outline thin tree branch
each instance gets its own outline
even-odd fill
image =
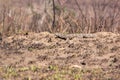
[[[54,29],[55,25],[56,18],[55,7],[55,2],[56,1],[52,0],[53,6],[53,22],[52,26]]]

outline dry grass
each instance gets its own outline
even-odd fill
[[[65,4],[61,5],[60,6],[57,2],[56,4],[56,20],[54,29],[52,26],[53,16],[52,7],[52,3],[49,3],[47,0],[46,2],[41,0],[40,1],[36,0],[34,2],[30,1],[24,0],[26,1],[20,0],[22,1],[16,0],[18,1],[10,0],[6,2],[7,1],[0,0],[1,4],[0,5],[1,6],[0,11],[0,32],[6,35],[8,35],[16,33],[29,32],[27,31],[34,32],[40,32],[47,31],[55,33],[55,32],[68,33],[91,33],[104,31],[111,32],[120,32],[120,8],[119,3],[120,5],[120,0],[97,0],[91,0],[93,1],[87,0],[82,0],[84,1],[76,0],[71,2],[71,4],[68,0]],[[40,6],[35,3],[36,2],[43,5]],[[13,4],[14,1],[14,6]]]

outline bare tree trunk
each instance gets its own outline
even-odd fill
[[[6,8],[4,4],[3,9],[3,28],[2,33],[4,33],[5,29],[5,24],[6,12]]]
[[[52,0],[53,6],[53,22],[52,26],[54,29],[55,25],[56,16],[55,9],[55,2],[56,1]]]

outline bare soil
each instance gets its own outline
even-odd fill
[[[108,32],[102,32],[91,34],[71,34],[70,36],[66,34],[62,34],[62,36],[57,35],[46,32],[41,32],[43,33],[33,33],[19,34],[13,35],[9,37],[4,38],[0,43],[0,80],[120,80],[120,35]]]

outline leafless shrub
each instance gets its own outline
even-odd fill
[[[72,1],[64,0],[55,0],[55,4],[53,9],[53,7],[52,0],[9,0],[9,4],[8,2],[6,3],[7,0],[0,0],[1,4],[0,2],[1,9],[0,7],[0,32],[1,32],[6,35],[17,33],[23,33],[29,31],[34,32],[38,32],[47,31],[51,32],[72,33],[91,33],[104,31],[111,32],[120,32],[120,5],[120,0],[77,0]],[[13,6],[13,2],[17,4]],[[21,6],[20,4],[21,2]],[[72,3],[72,7],[71,5]],[[54,9],[54,13],[53,11]]]
[[[118,0],[111,1],[109,0],[95,0],[91,1],[88,5],[87,3],[85,7],[85,4],[83,9],[83,6],[80,6],[83,4],[78,4],[80,3],[76,0],[75,0],[79,10],[80,11],[79,22],[82,22],[79,24],[81,27],[83,32],[93,32],[106,31],[115,32],[116,30],[119,26],[118,24],[120,24],[120,11],[118,5],[120,4],[118,4],[120,1]],[[117,32],[119,32],[118,29]]]

